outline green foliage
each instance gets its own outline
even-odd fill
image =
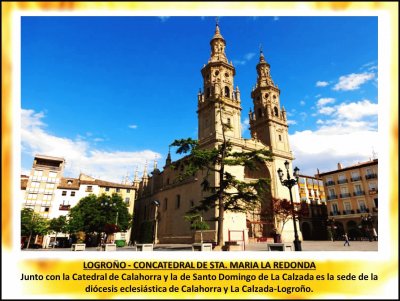
[[[257,165],[272,160],[271,153],[267,150],[260,150],[248,152],[232,152],[232,146],[230,142],[223,143],[212,149],[205,149],[199,148],[197,141],[189,138],[185,139],[176,140],[170,145],[178,147],[179,153],[185,153],[190,151],[190,155],[179,161],[174,163],[175,168],[179,169],[182,165],[185,169],[181,174],[181,180],[193,176],[199,171],[205,171],[205,175],[201,183],[203,190],[209,192],[208,196],[203,199],[200,205],[191,210],[192,213],[199,211],[205,211],[220,205],[218,201],[222,199],[223,210],[244,212],[255,207],[260,201],[260,193],[266,190],[269,184],[269,179],[265,178],[261,178],[256,181],[250,182],[241,181],[229,172],[225,171],[225,166],[236,166],[240,165],[253,169],[257,169]],[[222,173],[223,177],[219,184],[215,186],[211,184],[209,176],[213,172]]]
[[[142,243],[153,243],[153,231],[154,221],[145,221],[141,223],[140,230],[139,242]]]
[[[72,233],[82,231],[88,234],[104,232],[107,224],[110,224],[118,227],[122,231],[129,229],[132,218],[131,214],[129,214],[128,210],[120,195],[116,194],[111,195],[111,196],[103,194],[98,196],[92,194],[81,199],[78,204],[71,209],[69,216],[69,231]]]
[[[286,223],[293,218],[293,213],[297,221],[301,217],[308,216],[309,212],[308,206],[306,202],[296,203],[293,204],[293,212],[292,210],[292,206],[290,201],[286,199],[273,198],[272,201],[273,212],[275,216],[281,223],[281,227],[280,232],[282,233]]]
[[[25,208],[21,210],[21,236],[44,235],[48,233],[49,231],[49,225],[48,221],[39,214],[34,212],[33,209],[27,208]]]
[[[51,219],[49,222],[49,230],[53,231],[57,233],[63,233],[67,232],[68,226],[68,222],[66,218],[66,216],[59,216],[59,217]]]
[[[179,177],[180,180],[195,176],[201,171],[204,176],[201,183],[203,191],[207,192],[207,196],[202,199],[199,205],[194,207],[187,213],[186,218],[189,220],[201,211],[206,211],[212,208],[218,208],[219,215],[217,219],[218,225],[218,244],[222,247],[223,239],[223,217],[225,211],[244,212],[251,210],[260,205],[262,192],[268,189],[269,185],[269,178],[262,178],[249,182],[240,181],[232,174],[224,169],[227,166],[243,166],[253,170],[267,161],[272,161],[271,153],[267,150],[263,149],[249,152],[233,152],[232,144],[225,139],[225,134],[223,142],[212,149],[204,149],[199,146],[197,141],[190,138],[186,139],[175,140],[171,145],[178,148],[177,153],[180,154],[190,153],[188,156],[174,163],[174,168],[181,170]],[[220,181],[215,185],[210,180],[213,174],[218,174]],[[196,222],[192,227],[203,227]]]
[[[191,224],[191,229],[194,230],[209,230],[210,228],[207,222],[203,221],[202,218],[201,214],[197,213],[189,213],[183,217]]]

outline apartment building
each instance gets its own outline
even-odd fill
[[[327,238],[326,222],[327,218],[326,196],[323,181],[320,179],[315,177],[304,175],[299,175],[298,185],[294,188],[299,197],[299,200],[307,205],[307,210],[303,210],[303,214],[300,218],[300,227],[302,234],[304,240],[323,240]]]
[[[325,192],[327,196],[327,208],[330,221],[335,228],[338,235],[342,235],[342,233],[346,232],[355,239],[359,236],[371,235],[377,231],[378,227],[378,159],[374,159],[369,161],[346,167],[339,163],[337,170],[321,173],[319,175],[324,183]]]
[[[39,155],[35,156],[30,176],[21,175],[21,186],[22,208],[32,208],[35,212],[48,219],[56,218],[63,215],[67,216],[71,208],[75,206],[81,199],[91,194],[99,195],[103,194],[110,195],[114,193],[120,194],[126,205],[130,214],[133,214],[134,202],[136,195],[136,191],[132,184],[123,184],[110,182],[97,179],[81,173],[78,178],[62,177],[64,169],[65,159],[61,158]],[[31,242],[46,247],[55,239],[54,234],[50,234],[45,236],[38,236]],[[124,239],[128,244],[131,234],[131,228],[126,232],[122,232],[115,235],[118,239]],[[60,239],[68,236],[60,233],[56,236]]]

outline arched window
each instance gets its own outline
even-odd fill
[[[277,116],[278,116],[278,108],[276,107],[274,107],[274,115]]]
[[[262,112],[261,108],[258,108],[257,113],[258,111],[258,117],[262,117]]]
[[[230,91],[229,87],[225,86],[224,92],[225,90],[224,96],[226,97],[230,97]]]
[[[181,196],[179,195],[177,195],[176,198],[176,209],[179,209],[180,207]]]

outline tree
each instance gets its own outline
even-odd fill
[[[276,230],[280,233],[282,233],[285,225],[288,221],[292,219],[293,217],[291,202],[287,199],[283,199],[273,198],[272,201],[272,210],[276,218],[280,224],[281,228]],[[304,202],[300,203],[294,203],[294,211],[296,220],[303,216],[308,216],[308,205]]]
[[[223,122],[222,114],[223,108],[220,100],[218,112],[222,129],[222,141],[217,144],[215,148],[209,149],[205,149],[199,146],[198,141],[191,138],[176,140],[170,146],[177,147],[176,154],[190,154],[172,165],[176,168],[183,168],[183,172],[179,175],[181,179],[194,176],[200,171],[206,171],[201,184],[204,191],[208,192],[208,196],[201,200],[200,205],[193,207],[187,214],[192,214],[201,211],[206,211],[215,207],[218,209],[217,226],[217,243],[221,248],[223,245],[223,229],[224,215],[225,211],[244,212],[251,209],[260,204],[261,200],[260,193],[268,188],[270,179],[262,178],[249,183],[239,180],[231,173],[226,170],[226,166],[236,166],[240,165],[252,169],[256,169],[258,164],[265,164],[266,161],[272,161],[271,152],[265,149],[246,152],[237,152],[233,151],[232,143],[226,138],[225,131],[231,128],[231,125]],[[218,181],[215,181],[215,186],[209,178],[212,173],[218,175]]]
[[[55,237],[53,247],[54,248],[57,241],[57,234],[61,232],[62,233],[63,233],[67,232],[68,226],[68,222],[66,218],[66,216],[62,216],[62,214],[60,217],[54,218],[49,221],[49,230],[55,232]]]
[[[44,235],[48,233],[48,221],[39,214],[34,212],[34,210],[30,208],[25,208],[21,210],[21,236],[28,236],[27,248],[29,248],[30,243],[32,236],[37,235]]]
[[[196,232],[197,230],[201,230],[200,231],[201,238],[200,239],[202,244],[203,240],[203,230],[209,230],[210,227],[209,226],[207,222],[203,221],[203,218],[201,214],[197,212],[190,212],[183,217],[186,219],[189,223],[190,221],[190,228]]]
[[[95,234],[99,235],[103,232],[109,234],[118,231],[127,231],[130,227],[132,217],[120,195],[115,193],[110,196],[103,194],[99,196],[92,194],[81,199],[77,205],[72,208],[69,214],[69,232],[76,232],[83,231],[86,235]]]

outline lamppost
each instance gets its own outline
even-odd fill
[[[334,241],[335,241],[335,233],[336,235],[335,230],[336,228],[335,223],[335,219],[333,218],[329,218],[327,221],[327,223],[330,228],[331,240]]]
[[[295,237],[294,242],[295,251],[300,251],[302,250],[301,246],[301,242],[299,239],[297,230],[296,217],[293,200],[291,188],[296,185],[297,185],[299,176],[299,168],[295,167],[293,175],[296,178],[291,178],[289,174],[289,162],[286,160],[284,163],[287,173],[287,179],[284,179],[284,172],[280,168],[277,170],[278,174],[281,184],[289,189],[291,205],[292,215],[293,216],[294,232]]]
[[[154,244],[158,244],[158,213],[158,209],[160,205],[160,202],[158,200],[154,200],[152,203],[155,207],[155,211],[154,220],[155,224],[154,237]]]
[[[110,202],[106,201],[102,201],[101,204],[102,207],[107,208],[115,208],[117,209],[116,218],[115,226],[117,226],[118,220],[118,208],[116,208],[117,204],[116,202],[111,203],[111,200]]]
[[[373,218],[371,214],[367,214],[369,215],[363,216],[365,217],[361,216],[363,223],[364,224],[366,229],[366,233],[368,237],[369,241],[372,241],[373,236],[374,236],[372,232],[373,232]]]

